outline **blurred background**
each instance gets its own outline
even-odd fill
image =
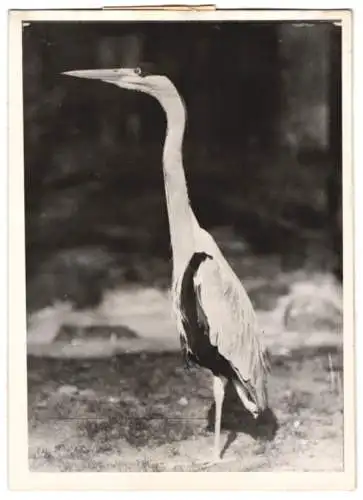
[[[23,24],[23,47],[28,367],[29,464],[33,470],[168,470],[168,461],[186,460],[183,470],[190,470],[197,451],[210,450],[211,385],[207,372],[184,370],[170,305],[171,255],[161,161],[166,119],[159,104],[150,97],[102,83],[61,76],[65,70],[138,66],[141,61],[154,63],[157,71],[170,77],[182,95],[189,113],[183,153],[192,206],[201,224],[211,232],[247,290],[256,309],[266,345],[272,354],[273,373],[269,387],[271,414],[265,423],[251,421],[239,403],[224,406],[225,427],[232,430],[229,441],[236,464],[219,464],[214,470],[343,470],[342,231],[341,28],[331,23],[137,23],[50,22]]]
[[[106,289],[126,283],[137,283],[166,287],[170,282],[171,255],[163,185],[161,157],[165,131],[165,117],[158,103],[146,95],[121,90],[114,86],[62,76],[63,71],[88,68],[136,66],[142,61],[152,62],[160,72],[168,75],[180,91],[186,103],[188,118],[184,149],[184,161],[192,205],[201,224],[213,233],[242,277],[246,274],[242,257],[256,258],[260,275],[265,274],[260,259],[274,257],[282,271],[306,268],[332,273],[340,280],[342,274],[341,170],[341,28],[331,23],[119,23],[36,22],[23,24],[23,43],[27,290],[28,311],[33,312],[59,301],[69,300],[77,309],[97,305]]]

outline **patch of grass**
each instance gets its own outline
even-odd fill
[[[141,355],[125,355],[105,360],[80,361],[28,358],[28,366],[30,463],[32,470],[129,471],[201,470],[196,455],[210,456],[213,439],[214,410],[210,375],[202,370],[183,370],[180,354],[145,354]],[[256,421],[246,412],[232,388],[228,387],[223,414],[222,447],[227,442],[225,456],[234,458],[232,463],[221,463],[207,469],[211,471],[236,470],[317,470],[339,470],[342,464],[343,429],[342,424],[342,400],[332,388],[326,352],[297,351],[289,358],[274,358],[269,390],[271,410]],[[77,393],[70,398],[58,390],[61,385],[72,385],[80,389],[93,388],[82,396]],[[331,350],[331,366],[341,368],[341,352]],[[41,392],[47,405],[36,406]]]

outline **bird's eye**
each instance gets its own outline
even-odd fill
[[[137,68],[136,67],[134,71],[136,75],[140,76],[142,75],[142,71],[140,67]]]

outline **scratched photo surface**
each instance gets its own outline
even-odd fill
[[[148,471],[343,471],[342,201],[341,60],[341,28],[333,23],[269,22],[102,22],[32,22],[23,24],[23,68],[26,235],[29,466],[31,471]]]

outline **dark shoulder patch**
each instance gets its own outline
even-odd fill
[[[190,326],[196,327],[201,326],[207,326],[207,321],[203,312],[200,306],[200,301],[198,296],[198,292],[195,288],[193,278],[201,263],[208,258],[213,258],[204,252],[195,252],[187,265],[182,278],[181,284],[180,303],[184,313],[185,322],[188,322]],[[187,327],[186,323],[184,326]]]

